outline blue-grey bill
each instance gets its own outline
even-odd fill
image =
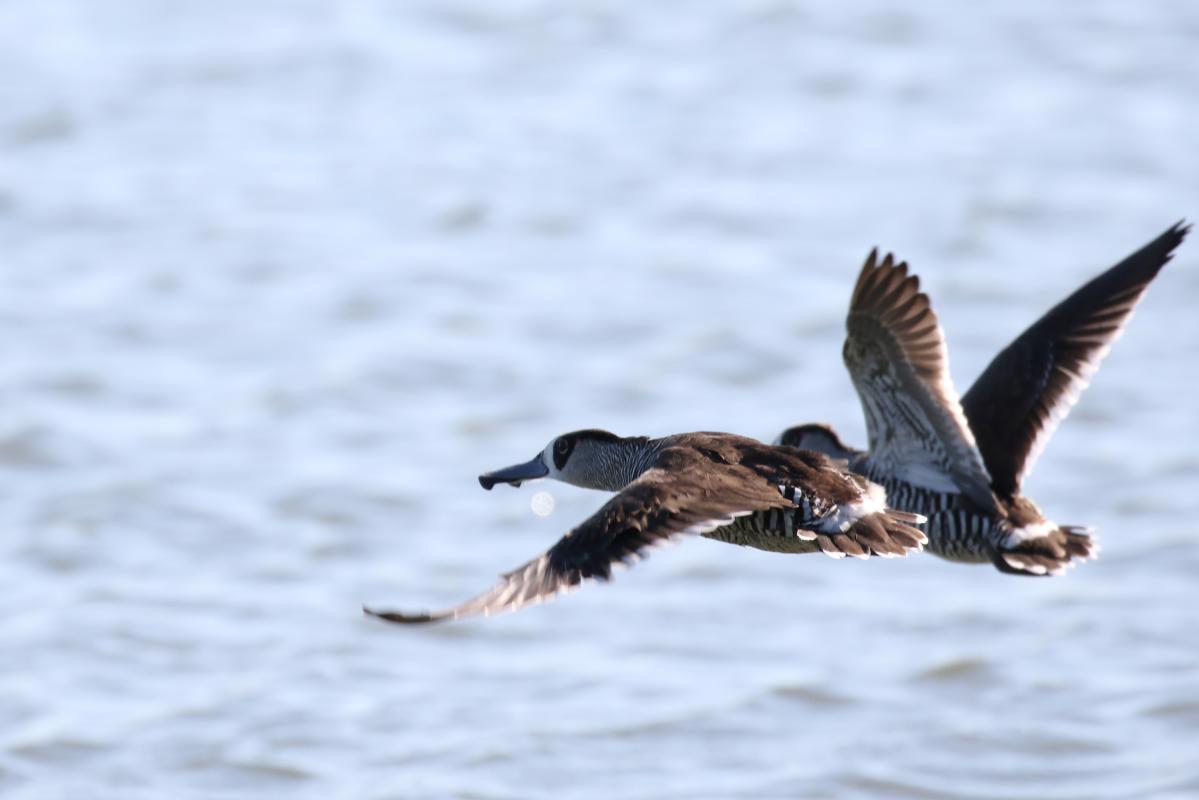
[[[518,488],[523,481],[544,478],[549,472],[543,461],[541,454],[539,454],[527,463],[512,466],[480,475],[479,480],[480,484],[485,490],[489,490],[498,483],[506,483]]]

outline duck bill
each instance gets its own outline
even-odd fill
[[[491,490],[497,483],[506,483],[518,488],[523,481],[547,477],[549,471],[544,462],[541,454],[539,454],[528,462],[483,474],[479,478],[480,485],[486,490]]]

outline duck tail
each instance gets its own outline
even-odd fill
[[[1005,573],[1034,576],[1053,576],[1060,575],[1080,561],[1098,557],[1099,544],[1092,535],[1092,529],[1083,526],[1061,525],[1045,521],[1039,524],[1010,529],[997,548],[992,560],[997,569]]]
[[[840,531],[827,529],[815,535],[815,541],[826,555],[835,558],[850,556],[864,559],[873,556],[891,558],[905,555],[910,552],[922,550],[927,540],[925,533],[916,526],[924,523],[927,519],[922,515],[885,507],[880,511],[871,511],[839,524]]]

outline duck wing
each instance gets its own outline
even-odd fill
[[[997,505],[990,488],[990,479],[950,376],[947,349],[942,329],[926,294],[921,292],[918,277],[909,274],[907,265],[888,254],[879,263],[877,250],[871,252],[861,271],[851,299],[843,357],[863,407],[869,439],[869,462],[880,473],[932,490],[963,493],[982,509],[997,513]]]
[[[591,579],[608,581],[615,564],[631,565],[644,556],[648,550],[682,536],[702,534],[733,522],[737,517],[772,508],[795,508],[794,504],[766,481],[741,479],[730,468],[716,469],[699,454],[684,448],[670,448],[658,456],[658,463],[624,488],[595,513],[540,556],[506,574],[493,588],[459,605],[435,612],[410,613],[363,610],[387,621],[399,623],[423,623],[475,615],[487,616],[541,602]]]
[[[1074,292],[1039,319],[994,358],[963,398],[963,408],[998,493],[1013,497],[1050,436],[1086,388],[1104,356],[1122,332],[1144,292],[1191,228],[1181,221],[1148,244]]]

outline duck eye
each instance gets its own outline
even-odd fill
[[[553,460],[556,468],[560,470],[564,468],[570,453],[573,448],[573,443],[568,437],[561,437],[555,441],[553,449]]]

